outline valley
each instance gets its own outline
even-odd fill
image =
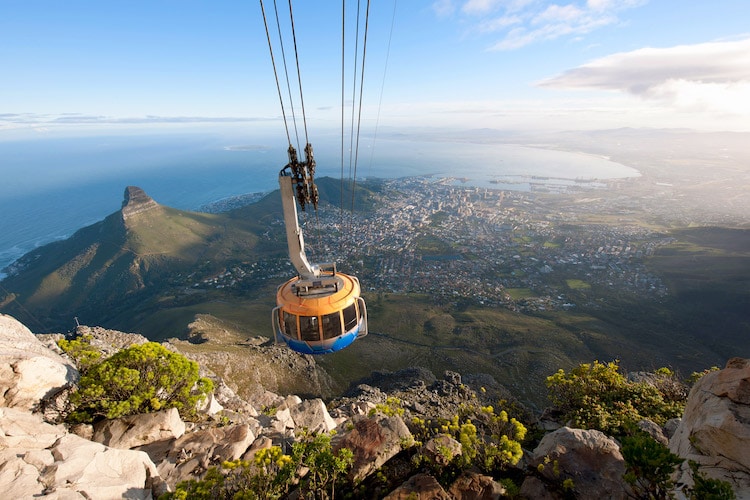
[[[339,201],[352,195],[337,179],[318,178],[323,203],[317,213],[302,216],[310,261],[336,261],[342,271],[360,277],[370,317],[370,334],[341,352],[309,360],[326,374],[313,377],[327,382],[308,386],[296,375],[283,380],[283,364],[275,367],[273,383],[287,391],[332,398],[376,371],[422,366],[438,374],[450,369],[505,398],[514,398],[537,411],[546,405],[545,378],[560,368],[567,369],[581,362],[619,360],[625,370],[638,371],[668,366],[684,376],[750,353],[750,247],[742,157],[728,162],[724,156],[693,161],[655,155],[647,166],[634,141],[629,149],[619,146],[620,162],[640,165],[642,177],[609,181],[602,189],[571,189],[565,192],[491,190],[455,178],[417,177],[358,181],[355,211],[341,210]],[[230,338],[225,347],[239,364],[245,351],[257,366],[264,357],[255,353],[271,340],[270,314],[276,287],[294,273],[287,259],[278,193],[274,193],[225,213],[199,214],[160,207],[129,219],[124,231],[113,221],[81,231],[49,252],[43,247],[20,261],[11,276],[2,281],[1,311],[19,318],[39,331],[68,331],[80,323],[140,333],[154,340],[187,339],[197,317],[208,318],[198,332],[206,338]],[[114,269],[102,256],[99,238],[107,226],[109,244],[117,247],[117,279],[123,289],[114,289],[112,279],[96,281]],[[699,189],[694,180],[708,171],[725,172],[726,176]],[[667,176],[671,162],[680,164],[679,176]],[[713,197],[720,192],[728,202],[723,208]],[[210,345],[197,342],[190,347],[199,353]],[[234,386],[246,385],[239,374]],[[102,269],[85,267],[104,262]]]

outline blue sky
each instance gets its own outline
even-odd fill
[[[377,0],[371,5],[362,124],[399,127],[428,126],[475,128],[558,130],[633,127],[685,127],[703,130],[750,130],[750,3],[746,0],[685,1],[681,0],[592,0],[586,1],[489,0]],[[258,1],[173,1],[0,0],[0,140],[30,131],[138,129],[184,122],[195,124],[259,124],[263,127],[279,127],[280,108]],[[293,3],[306,111],[310,127],[338,127],[341,113],[341,3],[327,1],[298,0]],[[347,101],[351,96],[351,75],[346,75]],[[269,17],[274,1],[264,0]],[[347,2],[350,17],[357,4]],[[288,4],[278,0],[282,14]]]

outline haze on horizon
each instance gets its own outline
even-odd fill
[[[585,130],[627,127],[736,131],[750,131],[750,6],[745,0],[698,2],[631,0],[546,1],[524,0],[421,0],[407,3],[394,0],[371,5],[363,118],[364,127],[449,127],[457,129],[492,128],[502,130]],[[233,0],[214,5],[194,0],[179,3],[138,1],[125,3],[32,1],[5,3],[0,9],[0,31],[4,34],[0,57],[4,73],[0,96],[0,141],[40,136],[88,135],[153,130],[236,126],[245,130],[275,130],[283,137],[279,105],[259,3]],[[294,8],[306,107],[311,131],[335,129],[341,117],[341,6],[331,3],[295,2]],[[347,5],[348,16],[354,16],[356,4]]]

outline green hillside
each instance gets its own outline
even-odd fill
[[[173,277],[190,273],[197,268],[220,271],[228,261],[242,260],[254,252],[258,239],[252,227],[242,219],[220,214],[193,213],[160,206],[124,219],[121,212],[113,213],[102,221],[77,231],[71,238],[41,247],[23,257],[18,263],[22,270],[3,281],[3,288],[9,292],[0,303],[3,311],[46,331],[70,329],[74,324],[74,317],[91,324],[106,324],[124,311],[134,316],[160,294]]]

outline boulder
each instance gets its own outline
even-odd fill
[[[28,409],[38,409],[43,400],[51,398],[78,380],[78,373],[75,367],[61,356],[42,345],[30,330],[11,316],[0,314],[0,406]]]
[[[738,498],[750,498],[750,359],[732,358],[724,369],[706,374],[691,389],[683,417],[670,441],[669,447],[671,451],[687,461],[681,468],[678,484],[693,485],[687,460],[693,460],[699,464],[701,473],[709,477],[729,482]]]
[[[255,439],[255,434],[251,426],[244,424],[216,427],[190,433],[184,435],[170,443],[158,464],[157,468],[160,474],[171,487],[182,481],[190,479],[198,479],[212,466],[220,466],[222,462],[237,460],[243,456]],[[143,448],[152,454],[156,448],[152,445]]]
[[[422,448],[421,454],[433,463],[439,466],[447,466],[457,455],[461,455],[462,451],[462,447],[460,443],[447,434],[440,434],[430,439]]]
[[[138,451],[111,448],[84,439],[72,434],[67,434],[60,439],[50,451],[55,460],[53,464],[44,468],[40,478],[46,487],[46,492],[59,492],[63,490],[80,493],[84,498],[113,498],[152,499],[152,489],[160,479],[155,466],[146,453]]]
[[[39,414],[34,414],[14,408],[0,408],[0,488],[3,498],[30,498],[34,497],[65,498],[152,498],[152,488],[158,487],[160,480],[155,466],[145,453],[135,451],[114,449],[67,433],[63,427],[46,423]]]
[[[637,427],[642,431],[648,434],[655,440],[664,446],[668,446],[669,441],[665,434],[664,429],[654,422],[648,419],[642,419],[637,423]]]
[[[505,488],[491,477],[470,471],[466,471],[451,484],[448,491],[454,500],[496,500],[505,497],[506,493]]]
[[[0,450],[22,450],[45,449],[50,447],[59,439],[67,433],[64,427],[60,425],[52,425],[43,421],[41,416],[16,408],[0,408]]]
[[[324,403],[321,399],[314,399],[310,400],[306,400],[289,408],[290,415],[297,429],[303,428],[315,433],[325,432],[329,432],[336,428],[336,423],[330,415]]]
[[[409,478],[406,482],[384,497],[384,500],[451,500],[454,498],[447,493],[433,476],[423,473],[419,473]]]
[[[400,416],[385,417],[381,415],[373,418],[358,418],[353,421],[354,429],[337,439],[334,445],[334,451],[343,448],[348,448],[353,452],[354,460],[352,468],[349,474],[349,479],[354,482],[362,480],[380,467],[391,458],[401,451],[403,442],[413,442],[413,436]]]
[[[93,441],[112,447],[123,449],[129,449],[149,444],[154,442],[180,438],[185,432],[185,424],[176,408],[151,413],[132,415],[110,420],[104,420],[94,425]]]
[[[568,478],[573,481],[575,497],[580,498],[594,498],[625,499],[629,490],[622,478],[625,471],[625,464],[618,445],[615,440],[596,430],[586,430],[563,427],[555,431],[545,435],[529,458],[529,467],[539,477],[529,476],[521,486],[521,496],[528,498],[561,498],[552,492],[558,490],[562,492],[562,482]],[[540,488],[540,483],[552,486]]]

